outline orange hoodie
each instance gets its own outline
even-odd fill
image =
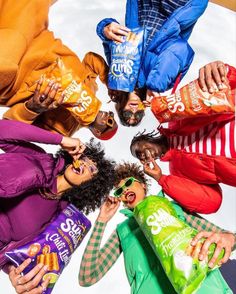
[[[98,75],[103,84],[107,82],[108,67],[104,59],[97,54],[91,52],[87,53],[82,63],[74,52],[73,52],[58,39],[54,37],[53,33],[47,30],[47,15],[50,4],[50,0],[20,0],[21,5],[17,5],[18,10],[14,9],[15,15],[11,14],[14,19],[14,26],[11,24],[6,24],[11,28],[10,30],[4,29],[5,39],[5,47],[0,44],[0,53],[4,53],[0,61],[0,76],[5,77],[0,84],[0,104],[11,108],[2,116],[7,119],[13,119],[35,124],[43,128],[60,133],[67,136],[71,135],[80,128],[89,124],[94,121],[102,103],[95,97],[86,114],[77,121],[68,110],[62,107],[43,113],[39,115],[27,109],[25,103],[33,93],[30,88],[51,65],[59,58],[61,59],[67,68],[71,68],[92,91],[95,95],[97,88],[96,79]],[[15,4],[15,0],[6,0],[3,5],[0,0],[0,5],[8,16],[7,7]],[[15,40],[15,44],[8,44],[8,35]],[[35,19],[36,24],[31,22]],[[28,29],[30,24],[32,29]],[[0,27],[0,36],[2,31]],[[32,3],[29,6],[28,2]]]

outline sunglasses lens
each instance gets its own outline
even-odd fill
[[[136,120],[140,121],[144,115],[144,112],[143,111],[139,111],[135,113],[135,116]]]
[[[123,190],[123,188],[121,187],[119,188],[116,190],[115,189],[114,196],[120,196],[122,194]]]
[[[123,117],[127,120],[131,118],[133,114],[131,113],[133,112],[127,111],[123,111]]]
[[[133,179],[131,178],[129,179],[125,182],[125,187],[128,187],[132,185],[133,181]]]

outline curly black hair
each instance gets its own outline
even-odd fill
[[[96,143],[94,139],[91,139],[89,143],[86,144],[86,148],[83,154],[86,156],[96,164],[98,171],[96,175],[91,179],[83,183],[78,186],[74,186],[63,193],[61,199],[67,200],[74,205],[80,210],[87,214],[90,212],[95,211],[95,209],[100,207],[104,197],[108,194],[114,185],[115,162],[104,157],[105,153],[102,148],[100,143]],[[61,172],[62,175],[65,170],[67,165],[72,163],[73,161],[72,157],[66,151],[61,149],[57,153],[57,157],[59,156],[64,158],[65,162],[64,168]]]
[[[128,121],[127,116],[127,112],[129,111],[124,110],[125,105],[126,105],[129,98],[129,94],[131,93],[116,90],[116,91],[111,92],[113,93],[113,97],[112,101],[116,103],[116,105],[115,107],[121,124],[124,126],[130,127],[131,126],[133,127],[139,125],[145,114],[145,113],[143,110],[139,112],[141,113],[135,123],[131,124]],[[135,93],[140,97],[141,101],[145,100],[146,94],[146,88],[135,88]]]
[[[136,157],[136,155],[132,153],[134,145],[139,143],[143,141],[156,144],[157,145],[162,145],[167,147],[168,148],[169,148],[169,144],[168,139],[165,135],[160,135],[159,131],[154,130],[151,132],[146,132],[146,130],[137,133],[133,138],[130,145],[130,150],[132,155]]]
[[[141,166],[138,164],[136,163],[124,162],[116,166],[115,171],[115,177],[114,186],[118,186],[121,180],[131,177],[134,177],[146,186],[148,186],[148,180],[145,175]]]

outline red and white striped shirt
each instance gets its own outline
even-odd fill
[[[185,136],[175,136],[170,138],[170,144],[171,148],[183,150],[187,152],[204,154],[211,155],[215,155],[224,156],[228,158],[236,158],[236,124],[235,119],[222,126],[219,122],[215,122],[201,128],[197,131],[189,135]]]

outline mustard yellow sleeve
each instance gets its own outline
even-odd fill
[[[12,120],[16,120],[30,124],[32,124],[39,114],[32,111],[27,108],[25,104],[26,102],[22,103],[18,103],[9,108],[3,115],[3,118],[6,119]]]
[[[102,83],[106,84],[107,86],[107,81],[109,68],[106,62],[102,56],[93,52],[88,52],[85,56],[82,62],[85,67],[87,70],[88,71],[93,74],[97,77],[98,76]]]

